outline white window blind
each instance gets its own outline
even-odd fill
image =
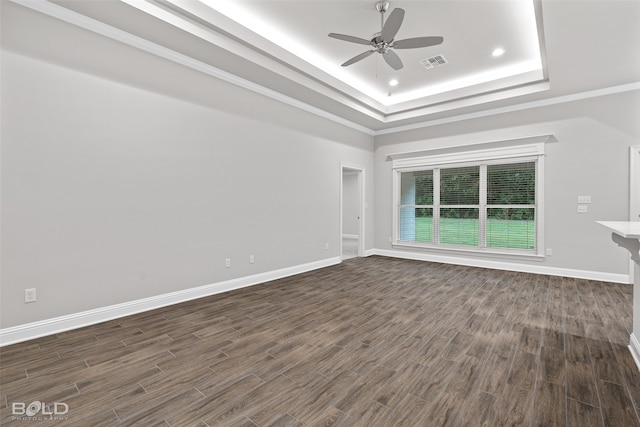
[[[400,210],[399,214],[401,218],[399,231],[401,240],[415,242],[433,242],[433,197],[434,193],[433,170],[410,172],[401,174],[401,195]]]
[[[440,199],[439,220],[436,226],[440,244],[447,245],[478,246],[479,242],[480,200],[480,166],[464,167],[444,168],[440,169]]]
[[[487,165],[487,202],[486,241],[487,247],[519,249],[535,249],[536,243],[536,166],[535,162]]]

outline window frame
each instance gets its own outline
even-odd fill
[[[442,252],[461,252],[501,256],[511,256],[544,259],[544,143],[531,144],[490,149],[437,154],[431,156],[407,157],[393,160],[393,224],[392,247],[431,250]],[[535,166],[535,217],[535,249],[517,249],[494,247],[487,247],[486,221],[488,209],[504,205],[487,205],[487,169],[488,165],[521,163],[534,162]],[[479,208],[478,228],[479,226],[478,246],[448,245],[439,243],[440,239],[436,222],[440,220],[440,170],[446,168],[468,167],[469,166],[480,167],[480,196],[479,205],[469,206]],[[422,171],[433,170],[434,193],[433,198],[433,205],[400,205],[401,196],[400,179],[402,173]],[[433,242],[420,242],[400,240],[400,212],[402,208],[433,208]],[[520,208],[531,208],[533,205],[508,205]]]

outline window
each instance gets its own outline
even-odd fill
[[[400,245],[505,253],[518,253],[528,255],[538,255],[541,218],[539,214],[541,155],[536,148],[534,156],[515,156],[503,155],[503,158],[456,162],[457,158],[453,155],[442,158],[426,158],[394,161],[397,182],[396,189],[396,231],[394,243]],[[465,160],[473,159],[473,155],[465,154]],[[487,153],[481,153],[476,157],[482,157]]]

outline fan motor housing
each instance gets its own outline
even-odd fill
[[[391,46],[392,48],[392,43],[390,42],[385,42],[381,36],[381,32],[374,33],[371,39],[371,43],[372,45],[378,53],[385,53]]]
[[[376,33],[372,36],[371,43],[375,45],[378,45],[385,42],[383,40],[380,32],[379,32],[377,33]]]

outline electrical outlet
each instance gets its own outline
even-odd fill
[[[588,211],[588,207],[585,205],[578,205],[577,208],[577,212],[580,213],[587,213]]]
[[[325,243],[325,250],[328,250],[329,248],[329,243]]]
[[[31,288],[29,289],[25,289],[24,294],[24,302],[27,303],[36,302],[37,295],[36,294],[36,288]]]
[[[230,258],[226,258],[225,261],[225,268],[230,268],[231,266],[231,260]]]
[[[250,264],[253,264],[255,262],[255,258],[254,255],[249,255],[249,260]]]
[[[552,250],[551,248],[547,248],[546,251],[546,255],[548,256],[552,256],[553,252],[552,254]]]

